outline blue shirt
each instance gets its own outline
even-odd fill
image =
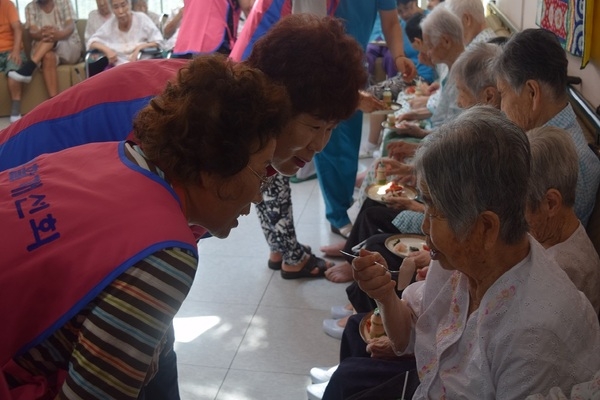
[[[379,10],[385,11],[396,10],[396,0],[341,0],[336,10],[334,16],[343,20],[347,33],[356,39],[364,50],[368,44]]]
[[[545,126],[554,126],[566,130],[573,140],[579,160],[579,171],[577,183],[574,210],[583,225],[586,226],[595,204],[596,195],[600,181],[600,160],[589,147],[584,135],[576,119],[576,116],[571,105],[568,103],[566,107],[545,124]]]

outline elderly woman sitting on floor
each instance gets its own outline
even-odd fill
[[[111,5],[114,16],[100,27],[88,40],[86,48],[89,50],[98,50],[104,53],[108,59],[109,64],[114,66],[128,62],[137,60],[139,54],[143,49],[153,47],[160,48],[163,43],[163,38],[161,33],[157,27],[147,15],[141,12],[131,11],[130,0],[111,0]]]
[[[361,256],[353,261],[354,275],[362,290],[375,299],[382,314],[385,330],[398,354],[415,354],[421,383],[413,399],[436,398],[521,399],[532,393],[545,392],[557,385],[567,392],[576,383],[591,378],[600,367],[600,328],[593,307],[538,242],[528,236],[525,212],[530,166],[530,148],[524,132],[495,109],[478,106],[464,112],[456,120],[442,126],[418,151],[415,162],[419,187],[426,206],[423,228],[432,257],[427,280],[409,285],[400,300],[395,292],[395,283],[388,272],[377,263],[385,264],[385,258],[361,249]]]

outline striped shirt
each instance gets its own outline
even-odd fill
[[[168,328],[190,289],[196,272],[197,258],[190,252],[181,248],[171,247],[155,253],[133,265],[102,291],[97,297],[66,324],[43,342],[13,360],[32,374],[52,377],[59,369],[68,370],[68,375],[58,395],[57,399],[136,399],[141,388],[152,376]],[[126,148],[128,159],[163,178],[162,172],[147,162],[140,152],[128,144]],[[20,383],[16,380],[9,380],[15,387]]]

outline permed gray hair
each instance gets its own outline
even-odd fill
[[[454,78],[464,84],[474,97],[478,98],[485,88],[490,87],[496,87],[496,80],[494,71],[492,67],[494,60],[500,55],[502,51],[500,46],[494,44],[484,43],[478,43],[472,45],[463,52],[454,63],[450,72]]]
[[[443,6],[443,4],[440,4],[423,19],[421,23],[421,28],[424,35],[428,35],[434,45],[437,45],[442,35],[446,35],[452,42],[459,43],[463,43],[463,33],[462,24],[459,18]]]
[[[476,23],[483,24],[485,21],[485,11],[481,0],[447,0],[445,3],[446,7],[460,19],[466,14],[469,14],[473,19]]]
[[[460,239],[465,239],[479,215],[485,211],[493,211],[500,219],[500,239],[509,244],[514,244],[526,234],[528,227],[525,216],[527,186],[529,181],[530,159],[529,143],[523,130],[504,116],[499,110],[489,106],[476,106],[467,110],[429,135],[430,139],[423,142],[415,157],[415,168],[420,186],[426,183],[431,198],[432,206],[447,219],[450,228]]]
[[[533,212],[538,209],[547,191],[552,188],[558,190],[561,194],[564,207],[574,207],[575,197],[579,168],[576,150],[572,139],[565,130],[550,126],[543,126],[531,130],[527,132],[531,150],[531,171],[527,201],[527,205]]]

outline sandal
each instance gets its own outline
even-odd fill
[[[302,269],[294,272],[281,270],[281,277],[284,279],[312,278],[317,278],[324,277],[327,269],[327,261],[321,258],[317,257],[311,253],[309,258]],[[314,275],[312,271],[315,267],[318,268],[318,272]]]
[[[281,270],[283,260],[277,261],[268,260],[268,268],[272,270]],[[311,254],[311,247],[306,245],[301,244],[301,246],[306,253]]]

